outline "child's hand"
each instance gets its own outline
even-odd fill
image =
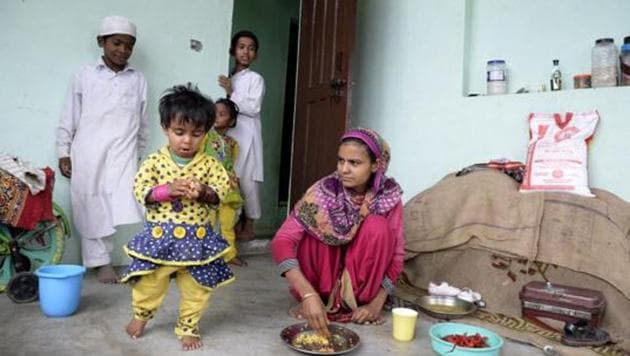
[[[199,201],[214,205],[219,204],[220,200],[216,193],[212,187],[206,185],[202,185],[202,191],[200,194],[198,199]]]
[[[173,182],[168,185],[169,195],[174,198],[185,197],[187,197],[189,193],[190,188],[190,184],[188,179],[175,179]]]
[[[191,177],[187,179],[188,185],[188,191],[185,197],[191,200],[196,200],[204,191],[204,185],[195,177]]]
[[[71,161],[70,157],[62,157],[64,158],[60,158],[58,164],[60,171],[62,175],[68,178],[71,178],[72,168]]]
[[[232,86],[231,79],[227,77],[224,75],[220,75],[218,78],[218,82],[221,87],[224,88],[225,91],[228,96],[232,94],[233,91]]]

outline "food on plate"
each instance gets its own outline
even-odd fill
[[[313,331],[311,332],[302,332],[292,340],[292,345],[297,348],[309,351],[313,351],[325,353],[328,352],[336,352],[335,348],[331,339],[336,336],[332,336],[329,338],[325,337]]]

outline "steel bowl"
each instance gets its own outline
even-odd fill
[[[422,311],[436,318],[449,320],[463,317],[474,313],[478,308],[477,304],[451,296],[441,296],[427,295],[417,299],[416,303]]]

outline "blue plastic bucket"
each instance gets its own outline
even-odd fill
[[[78,309],[80,299],[82,280],[86,270],[84,266],[63,264],[61,265],[47,265],[39,268],[35,272],[39,279],[39,291],[40,307],[45,315],[51,317],[63,317],[71,315]]]

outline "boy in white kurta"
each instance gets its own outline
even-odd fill
[[[224,88],[229,99],[236,103],[239,109],[236,127],[229,130],[227,134],[235,139],[239,146],[239,155],[235,164],[235,168],[244,202],[244,218],[237,230],[238,237],[243,240],[248,240],[254,238],[254,221],[261,217],[261,210],[259,192],[259,187],[263,180],[263,150],[261,120],[261,111],[262,103],[265,92],[265,84],[262,76],[248,68],[256,58],[259,45],[257,37],[251,31],[239,31],[231,39],[230,55],[234,57],[235,66],[230,77],[219,75],[219,85]]]
[[[147,109],[147,84],[143,74],[127,64],[136,40],[136,26],[127,19],[116,15],[103,19],[97,38],[98,45],[103,49],[103,56],[94,64],[84,66],[75,74],[64,107],[57,132],[57,148],[60,172],[70,179],[73,224],[82,238],[82,249],[83,264],[89,268],[98,268],[98,279],[104,283],[116,283],[117,277],[111,265],[112,237],[118,225],[131,224],[141,221],[140,210],[133,197],[133,179],[138,166],[139,153],[146,145]]]

